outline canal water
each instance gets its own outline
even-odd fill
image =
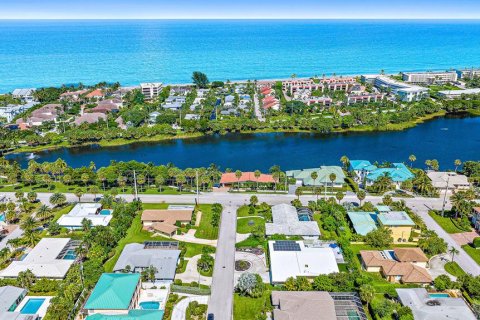
[[[455,159],[468,160],[480,160],[480,117],[444,117],[429,121],[407,130],[391,132],[332,134],[327,135],[308,133],[269,133],[217,135],[188,139],[181,139],[150,143],[137,143],[113,147],[100,147],[96,145],[39,152],[35,154],[36,161],[54,161],[58,158],[62,158],[72,167],[86,166],[92,161],[99,167],[108,165],[112,160],[119,161],[135,160],[157,164],[173,163],[181,168],[207,166],[215,162],[222,170],[229,168],[244,170],[267,170],[273,165],[280,165],[283,170],[306,168],[324,165],[340,165],[339,158],[344,155],[352,159],[364,159],[372,161],[407,162],[410,154],[414,154],[418,160],[414,164],[422,168],[426,159],[438,159],[441,169],[453,169]],[[7,159],[18,161],[24,167],[28,164],[31,154],[8,154]]]

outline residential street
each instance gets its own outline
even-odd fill
[[[233,304],[234,278],[235,252],[236,226],[236,216],[237,206],[227,205],[222,212],[221,223],[219,234],[219,238],[215,258],[215,263],[212,284],[212,289],[210,302],[208,308],[208,313],[214,314],[215,320],[232,320]]]
[[[255,114],[258,120],[262,122],[266,121],[262,113],[260,108],[261,108],[259,99],[258,98],[258,94],[255,94],[254,97],[254,106]]]

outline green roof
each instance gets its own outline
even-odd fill
[[[405,211],[390,211],[392,212],[385,213],[381,213],[377,215],[377,218],[380,223],[385,226],[414,226],[415,224],[413,221]]]
[[[96,314],[88,316],[85,320],[160,320],[163,318],[164,312],[163,310],[129,310],[128,314],[118,315],[110,315]]]
[[[101,310],[127,310],[129,307],[137,286],[140,280],[140,274],[136,273],[131,274],[113,273],[104,273],[100,278],[87,301],[85,305],[84,309],[90,310],[94,309]]]
[[[356,233],[364,236],[370,232],[376,229],[377,229],[376,224],[374,218],[377,214],[374,212],[349,212],[347,213],[352,223]]]
[[[311,176],[312,172],[317,172],[318,177],[315,181],[315,185],[320,185],[326,183],[330,185],[331,181],[329,177],[331,173],[334,173],[336,177],[334,183],[339,184],[343,184],[345,179],[345,175],[341,167],[337,166],[322,166],[319,168],[314,168],[299,170],[295,170],[287,171],[286,175],[302,181],[304,186],[313,186],[314,182]]]

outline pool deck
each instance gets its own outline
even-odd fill
[[[36,314],[38,314],[42,319],[46,314],[47,310],[50,304],[50,300],[54,297],[52,296],[26,296],[17,307],[14,312],[20,312],[25,305],[29,300],[30,299],[45,299],[45,300],[42,304],[38,310]]]
[[[168,295],[170,291],[170,286],[171,282],[156,281],[155,284],[147,283],[142,283],[142,289],[140,292],[139,303],[144,302],[160,302],[160,310],[164,310],[166,302],[168,298]],[[153,285],[157,287],[157,289],[152,289]],[[165,287],[165,289],[160,289],[161,287]]]

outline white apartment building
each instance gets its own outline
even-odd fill
[[[457,70],[457,74],[459,78],[463,79],[464,78],[470,78],[479,77],[480,75],[480,69],[474,69],[473,68],[469,69]]]
[[[440,71],[436,72],[402,72],[402,80],[409,83],[425,84],[444,83],[454,82],[457,81],[458,77],[457,73],[454,71]]]
[[[146,100],[150,100],[158,96],[162,90],[163,84],[161,83],[141,83],[140,85],[142,94],[144,95]]]
[[[418,101],[428,96],[428,89],[423,87],[397,81],[387,76],[380,75],[373,78],[373,83],[377,88],[390,90],[399,97],[401,101],[410,102],[414,101]],[[370,81],[365,75],[366,81]]]

